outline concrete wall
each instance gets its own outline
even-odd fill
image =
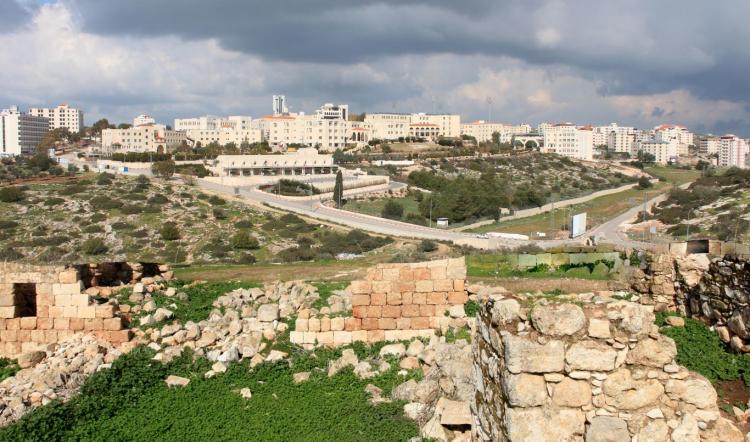
[[[431,336],[438,330],[446,330],[451,319],[444,314],[452,307],[462,308],[469,298],[465,289],[466,267],[464,258],[458,258],[418,263],[396,264],[381,264],[368,270],[366,279],[353,281],[349,289],[352,294],[352,315],[344,317],[301,317],[296,320],[295,329],[291,334],[291,342],[299,344],[343,345],[356,341],[371,342],[409,339],[420,336]]]
[[[608,252],[606,253],[552,253],[530,254],[518,254],[508,255],[508,259],[511,264],[518,269],[523,270],[532,268],[538,265],[547,265],[554,269],[562,265],[577,264],[583,264],[594,263],[598,261],[611,261],[615,263],[615,268],[619,268],[622,262],[619,252]]]

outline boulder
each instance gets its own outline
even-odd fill
[[[658,442],[669,442],[669,427],[663,419],[649,421],[638,433],[639,441]]]
[[[455,401],[441,398],[436,405],[436,414],[440,414],[440,424],[446,426],[470,426],[472,423],[472,417],[469,402],[463,401]]]
[[[545,335],[558,336],[564,336],[573,335],[585,327],[586,323],[586,319],[583,310],[579,306],[572,304],[550,304],[535,307],[531,314],[532,323],[537,330]]]
[[[170,319],[174,316],[173,312],[167,309],[163,308],[159,308],[154,312],[153,317],[154,321],[157,322],[163,321],[169,319]]]
[[[46,353],[43,351],[36,350],[38,351],[31,351],[23,353],[18,357],[17,362],[18,366],[23,369],[31,367],[39,363],[46,357]]]
[[[621,368],[607,377],[602,386],[606,404],[612,407],[619,408],[623,410],[634,410],[655,404],[656,402],[664,392],[664,388],[660,382],[654,379],[642,380],[636,380],[632,378],[630,370]]]
[[[665,336],[659,335],[657,339],[644,339],[638,342],[627,354],[626,360],[627,364],[643,365],[651,367],[661,368],[665,365],[671,363],[675,357],[677,353],[676,345],[672,339]]]
[[[673,400],[683,401],[702,409],[715,408],[717,399],[717,393],[709,381],[702,377],[695,376],[684,380],[670,379],[666,382],[666,392]]]
[[[674,442],[700,442],[700,431],[697,420],[690,413],[685,413],[678,425],[672,432],[671,439]]]
[[[509,323],[519,319],[520,305],[516,299],[505,299],[503,300],[499,300],[494,302],[491,309],[491,321],[493,325],[500,325]]]
[[[293,374],[293,381],[295,384],[299,384],[308,381],[310,377],[311,373],[309,372],[301,372]]]
[[[187,378],[182,377],[174,375],[170,375],[166,378],[165,382],[168,387],[183,387],[189,384],[190,380]]]
[[[379,352],[379,356],[382,357],[389,355],[394,356],[398,358],[402,357],[406,352],[405,344],[399,343],[395,344],[391,344],[383,346]]]
[[[411,402],[417,402],[425,404],[430,404],[436,400],[440,392],[439,382],[431,379],[424,379],[418,383],[413,379],[410,380],[401,384],[393,389],[391,395],[393,399]]]
[[[265,322],[272,322],[279,319],[279,308],[278,304],[264,304],[259,306],[257,312],[257,317],[258,321]]]
[[[553,386],[552,401],[555,405],[566,407],[581,407],[591,403],[592,393],[590,385],[587,381],[577,381],[567,377]]]
[[[580,410],[572,409],[554,409],[543,407],[533,408],[506,408],[505,422],[509,440],[516,442],[556,442],[580,439],[584,432],[585,424],[585,415]]]

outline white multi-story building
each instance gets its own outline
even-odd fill
[[[326,103],[320,108],[316,110],[315,116],[320,120],[347,120],[349,115],[348,110],[348,105],[344,104],[335,105],[331,103]]]
[[[615,123],[612,123],[607,130],[607,147],[609,151],[621,153],[632,153],[636,142],[636,129],[632,127],[623,127],[619,126]]]
[[[221,128],[216,130],[207,130],[195,129],[185,130],[186,137],[189,144],[205,146],[214,142],[223,145],[233,143],[238,147],[244,143],[254,144],[262,141],[261,129],[244,129]]]
[[[156,124],[147,124],[124,129],[104,129],[102,132],[102,147],[107,150],[127,152],[166,152],[170,149],[179,146],[187,140],[185,131],[168,130],[164,125]]]
[[[64,103],[54,108],[31,108],[28,115],[48,118],[50,129],[66,128],[72,133],[78,133],[84,126],[84,118],[81,110],[70,107]]]
[[[30,115],[20,112],[17,106],[9,108],[0,112],[0,156],[13,156],[25,154],[33,154],[41,141],[48,132],[50,126],[50,122],[46,117]]]
[[[492,137],[494,133],[499,133],[499,143],[510,143],[514,135],[524,135],[531,132],[531,126],[527,124],[515,125],[500,123],[491,123],[483,120],[479,120],[474,122],[461,124],[461,135],[473,136],[479,142],[487,142],[492,141]]]
[[[700,138],[698,142],[698,151],[700,155],[707,156],[719,153],[720,141],[720,137],[712,136],[708,135]]]
[[[155,124],[156,122],[154,118],[148,115],[142,114],[133,119],[133,126],[138,126],[151,124]]]
[[[678,150],[678,155],[688,155],[689,151],[689,146],[694,144],[694,135],[683,125],[663,124],[654,128],[654,139],[660,141],[675,142]]]
[[[678,159],[679,153],[677,141],[673,140],[668,141],[653,139],[639,142],[636,149],[636,153],[639,151],[645,154],[647,153],[653,155],[656,163],[661,164],[668,164],[672,162],[676,162]]]
[[[286,100],[285,95],[273,95],[273,105],[272,103],[273,115],[275,116],[288,114],[289,111],[286,105]]]
[[[301,148],[295,152],[283,155],[274,154],[264,155],[218,155],[211,169],[220,177],[244,177],[322,175],[335,175],[339,167],[334,163],[332,155],[323,155],[313,148]]]
[[[460,115],[456,114],[435,114],[417,113],[411,115],[410,125],[421,124],[430,124],[438,127],[438,136],[443,137],[451,137],[455,138],[460,137],[461,131],[461,126]]]
[[[593,128],[592,133],[592,141],[595,146],[607,146],[608,144],[609,130],[610,126],[598,126]]]
[[[365,115],[364,122],[370,126],[371,130],[371,135],[373,139],[388,140],[396,140],[400,138],[405,138],[409,136],[411,120],[411,114],[395,113],[369,113]]]
[[[740,138],[732,134],[728,134],[721,137],[719,141],[718,160],[718,165],[721,167],[731,167],[748,168],[747,162],[749,154],[749,150],[748,141]]]
[[[554,153],[573,158],[584,160],[593,160],[593,129],[590,127],[577,127],[571,123],[560,123],[543,128],[544,145],[541,149],[542,152]]]
[[[536,129],[538,134],[544,136],[546,130],[554,126],[553,124],[544,122],[546,123],[540,123],[537,127]],[[592,144],[593,142],[593,133],[592,135]]]

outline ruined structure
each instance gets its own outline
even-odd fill
[[[550,304],[525,307],[515,299],[498,299],[485,302],[478,316],[478,328],[473,347],[475,394],[472,410],[474,417],[474,435],[478,440],[551,442],[576,440],[620,442],[643,441],[744,441],[744,435],[728,420],[721,416],[716,402],[717,394],[709,381],[675,363],[676,347],[671,339],[661,335],[654,323],[653,308],[625,301],[603,300],[592,305]]]
[[[89,332],[110,343],[117,344],[127,341],[131,338],[131,332],[125,328],[124,318],[116,302],[105,299],[110,287],[140,281],[143,276],[159,275],[161,271],[157,265],[133,263],[113,263],[66,266],[41,266],[3,262],[0,266],[0,357],[12,357],[64,340],[77,332]]]
[[[351,294],[352,317],[330,317],[322,314],[315,317],[302,316],[297,319],[295,330],[291,334],[291,342],[299,344],[343,345],[356,341],[373,342],[385,340],[401,340],[433,335],[436,330],[445,330],[452,319],[445,314],[452,308],[460,308],[463,312],[463,306],[469,299],[465,289],[466,267],[464,258],[458,258],[418,263],[396,264],[381,264],[368,270],[366,279],[353,281],[350,287]]]

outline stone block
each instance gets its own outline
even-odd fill
[[[64,284],[71,284],[76,283],[79,279],[78,271],[73,268],[69,268],[59,273],[58,278],[59,283]]]
[[[12,283],[3,283],[1,284],[0,285],[0,296],[13,295],[14,289],[14,287]],[[0,271],[0,278],[2,278],[2,274]]]
[[[344,345],[352,343],[352,333],[347,331],[333,331],[333,344],[338,346],[339,345]]]
[[[295,324],[295,330],[299,332],[303,332],[308,331],[308,320],[306,319],[296,319]]]
[[[71,295],[67,294],[57,294],[59,295],[54,295],[54,304],[55,306],[66,307],[71,305]]]
[[[41,283],[36,285],[36,291],[37,295],[47,296],[51,299],[54,295],[52,293],[52,284],[50,283]],[[53,302],[51,301],[45,301],[50,304]]]
[[[31,330],[31,341],[38,343],[43,343],[45,339],[45,331],[43,330]]]
[[[328,331],[324,332],[318,333],[317,338],[318,343],[322,345],[326,345],[328,346],[333,345],[334,337],[333,332],[331,331]]]
[[[6,320],[6,329],[11,330],[19,330],[20,328],[20,318],[12,318]]]
[[[384,307],[378,306],[368,306],[367,308],[366,317],[369,318],[377,318],[381,317],[382,313],[382,308]]]
[[[401,306],[389,305],[382,307],[382,317],[389,318],[397,318],[401,316]]]
[[[66,306],[61,308],[63,308],[63,318],[67,318],[78,317],[79,314],[78,307],[74,306]]]
[[[345,319],[342,317],[334,317],[336,318],[331,318],[330,323],[330,327],[332,331],[343,331],[345,326]]]
[[[79,307],[82,306],[88,306],[90,303],[90,299],[88,295],[84,294],[78,294],[76,295],[71,295],[70,298],[70,305]]]
[[[415,292],[423,293],[427,293],[432,292],[434,288],[432,280],[418,280],[415,284]]]
[[[304,333],[301,331],[291,331],[290,334],[290,342],[294,344],[301,344],[303,343]]]
[[[435,314],[435,306],[433,305],[421,305],[419,306],[420,316],[427,316],[427,317],[436,315]]]
[[[52,329],[50,330],[45,330],[45,337],[44,342],[47,343],[56,343],[58,338],[58,334],[57,330]]]
[[[373,281],[382,280],[382,269],[374,268],[370,268],[372,269],[368,269],[366,279],[369,281]]]
[[[417,330],[422,329],[426,329],[430,328],[430,321],[428,317],[413,317],[415,318],[411,318],[410,328],[413,329]]]
[[[503,391],[504,389],[509,405],[516,407],[533,407],[543,405],[547,399],[548,393],[545,380],[543,376],[522,373],[517,375],[509,374],[502,375]]]
[[[399,270],[399,277],[400,281],[405,282],[413,281],[414,279],[414,270],[408,267],[404,267]]]
[[[447,294],[444,292],[431,292],[427,294],[427,301],[426,301],[428,305],[445,304],[447,301]]]
[[[64,307],[56,306],[50,306],[48,310],[48,316],[51,318],[59,318],[63,317],[64,313]]]
[[[65,330],[69,329],[69,319],[67,318],[55,318],[54,321],[54,329],[59,331],[60,330]]]
[[[363,280],[353,280],[349,288],[352,294],[370,294],[372,284],[371,281]]]
[[[362,342],[366,342],[367,340],[367,331],[363,330],[360,330],[356,331],[352,331],[351,334],[352,338],[352,342],[356,342],[357,341]]]
[[[95,306],[95,317],[99,318],[106,319],[114,317],[116,309],[116,306],[111,304],[104,304]]]
[[[365,306],[370,305],[370,301],[371,299],[370,295],[365,295],[359,294],[361,295],[352,295],[352,306]]]
[[[381,306],[386,304],[387,299],[387,295],[384,293],[373,293],[371,296],[370,301],[370,305],[374,305]]]
[[[393,284],[391,280],[387,281],[374,281],[372,284],[372,292],[383,293],[389,293],[393,291]]]
[[[447,277],[447,272],[445,267],[441,266],[442,267],[435,267],[430,269],[431,279],[436,280],[445,280]]]
[[[553,404],[563,407],[570,407],[575,408],[585,406],[591,404],[592,392],[589,382],[585,381],[577,381],[567,377],[560,382],[554,385],[552,389],[552,400]]]
[[[439,292],[449,292],[453,290],[453,280],[443,279],[437,279],[433,281],[433,290]]]
[[[414,291],[416,287],[416,283],[412,280],[413,281],[400,281],[398,285],[398,291],[401,292],[412,292]]]
[[[401,314],[403,317],[407,317],[407,318],[420,316],[420,306],[412,304],[408,304],[410,305],[403,305],[401,309]]]
[[[89,306],[77,306],[77,313],[76,317],[87,319],[96,318],[96,305],[91,305]]]
[[[413,270],[413,276],[414,280],[418,281],[423,280],[429,280],[432,278],[432,274],[429,268],[417,268]]]
[[[102,324],[104,330],[113,331],[122,329],[123,324],[122,322],[122,318],[116,317],[115,318],[103,319]]]
[[[329,317],[325,316],[320,319],[320,331],[323,332],[329,332],[331,328],[331,321]]]
[[[318,332],[321,330],[321,326],[320,319],[316,318],[310,318],[308,321],[308,331],[311,332]]]
[[[610,321],[606,319],[591,318],[589,321],[588,331],[588,335],[593,338],[607,339],[611,338]]]
[[[12,318],[16,316],[17,307],[13,306],[3,306],[5,307],[0,307],[0,318]]]
[[[465,304],[469,300],[467,291],[452,291],[448,293],[447,300],[448,304]]]
[[[46,305],[37,305],[37,317],[40,318],[45,317],[49,317],[49,310],[50,306]]]
[[[15,295],[11,294],[2,294],[4,295],[0,295],[0,307],[8,307],[13,306],[16,304],[15,299]]]
[[[407,330],[411,328],[411,319],[409,318],[402,317],[400,318],[396,318],[396,328],[400,330]]]
[[[388,317],[384,317],[379,319],[378,328],[382,330],[392,330],[397,328],[397,326],[396,319]]]
[[[565,351],[563,341],[551,340],[545,344],[541,344],[526,337],[520,337],[514,336],[508,333],[503,333],[502,337],[505,353],[506,367],[510,372],[515,374],[523,372],[530,373],[544,373],[559,372],[563,370],[565,361]]]
[[[50,294],[45,294],[37,293],[37,307],[42,306],[51,306],[55,304],[55,296]]]
[[[367,313],[367,310],[368,306],[353,306],[352,309],[352,316],[355,318],[362,318],[366,317]]]
[[[454,279],[453,282],[453,290],[451,291],[465,291],[465,279]]]
[[[2,318],[0,318],[0,330],[5,330],[6,328],[6,319]]]
[[[426,304],[426,293],[422,293],[416,292],[413,295],[412,299],[412,303],[416,305],[421,305]]]
[[[54,319],[52,318],[38,318],[37,321],[37,329],[44,330],[49,330],[53,328],[54,324]]]
[[[370,330],[374,330],[378,329],[379,325],[379,318],[366,318],[362,319],[362,329],[365,330],[369,331]]]
[[[399,280],[400,278],[400,269],[398,268],[387,268],[382,271],[383,277],[382,275],[383,280],[394,281]]]
[[[308,344],[315,344],[317,340],[317,332],[304,332],[303,341],[303,343]]]
[[[76,331],[80,331],[84,330],[85,322],[86,321],[82,318],[71,318],[69,324],[71,330]]]
[[[401,293],[389,293],[387,296],[387,305],[396,306],[401,305],[402,303],[402,297]]]
[[[84,329],[88,331],[99,331],[103,330],[103,319],[99,318],[95,318],[93,319],[85,319],[85,322]]]
[[[83,289],[83,285],[82,281],[77,283],[72,283],[64,284],[60,283],[52,284],[52,294],[56,296],[61,295],[69,295],[80,294]]]
[[[361,319],[357,318],[346,318],[345,321],[345,331],[357,331],[361,329]]]
[[[385,339],[385,334],[383,330],[369,330],[367,333],[367,342],[371,343],[376,342],[384,341]]]
[[[542,334],[554,336],[562,336],[573,335],[586,326],[586,318],[581,307],[573,304],[551,304],[537,306],[532,310],[531,319],[534,326]]]
[[[5,342],[13,342],[17,341],[17,338],[18,330],[0,330],[0,341]]]
[[[107,339],[114,344],[119,344],[130,341],[133,335],[131,330],[115,330],[107,332]]]
[[[402,303],[402,305],[411,304],[413,304],[413,292],[411,291],[408,291],[401,293]]]
[[[29,330],[36,329],[37,325],[37,317],[24,317],[20,318],[20,329],[25,330]]]
[[[572,370],[595,371],[610,371],[614,369],[617,356],[617,351],[610,346],[593,341],[580,341],[571,345],[568,349],[566,355],[566,361]]]

